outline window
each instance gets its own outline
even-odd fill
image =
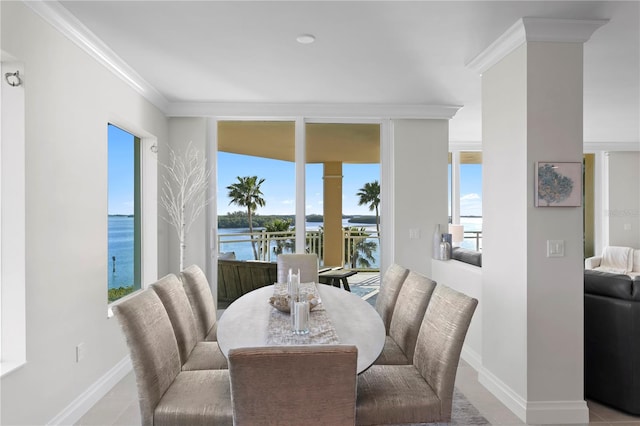
[[[110,303],[141,288],[142,277],[141,266],[141,143],[139,138],[109,123],[108,128],[108,269],[108,299]]]
[[[482,153],[474,151],[453,151],[449,157],[449,211],[450,223],[464,225],[464,240],[461,245],[462,247],[475,250],[481,250],[482,246]]]

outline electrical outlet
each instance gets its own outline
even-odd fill
[[[409,239],[419,239],[420,237],[420,232],[419,228],[412,228],[410,229],[409,230]]]
[[[86,354],[86,348],[84,343],[81,343],[76,346],[76,362],[80,362],[81,361],[85,358]]]

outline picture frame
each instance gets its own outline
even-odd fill
[[[566,162],[540,161],[536,163],[534,182],[535,181],[534,201],[536,207],[580,207],[582,204],[582,195],[583,164],[580,162]]]

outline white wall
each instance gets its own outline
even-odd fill
[[[201,158],[206,158],[207,152],[206,144],[207,128],[207,118],[169,118],[169,144],[177,155],[184,153],[189,143],[198,151]],[[186,267],[192,264],[196,264],[206,271],[207,264],[206,251],[206,240],[209,233],[206,227],[206,208],[195,221],[185,239],[186,245],[184,266]],[[172,225],[168,229],[169,234],[168,247],[169,257],[168,261],[169,271],[175,273],[179,273],[179,244],[176,232]],[[164,170],[160,167],[159,172],[161,181]],[[167,162],[166,152],[164,152],[162,161]],[[167,216],[161,210],[160,214]]]
[[[526,132],[526,46],[521,46],[482,76],[483,140],[483,320],[482,325],[483,335],[482,358],[485,369],[520,396],[526,397],[526,362],[527,358],[526,331],[527,228],[526,224],[528,191],[527,183]]]
[[[163,114],[32,12],[20,2],[2,2],[1,48],[24,64],[26,124],[26,265],[27,365],[2,377],[1,424],[45,424],[57,415],[91,385],[128,354],[116,319],[107,319],[107,122],[114,122],[143,136],[156,135],[161,146],[167,142],[167,121]],[[80,363],[75,362],[75,348],[80,342],[86,345],[86,358]]]
[[[609,221],[609,245],[616,246],[627,246],[640,248],[640,152],[609,152],[608,157],[608,189],[609,195],[608,204],[608,211],[604,212]]]
[[[447,206],[448,120],[393,120],[394,174],[393,188],[394,194],[394,261],[410,269],[431,277],[432,237],[436,224],[440,224],[442,230],[446,229],[448,213]],[[417,230],[419,238],[409,239],[409,233],[412,229]]]
[[[482,294],[482,268],[455,260],[444,261],[438,260],[432,260],[432,279],[439,284],[447,286],[471,297],[476,298],[479,302],[469,327],[462,350],[461,357],[478,371],[482,369],[482,313],[483,309]]]

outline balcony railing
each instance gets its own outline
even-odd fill
[[[251,236],[255,244],[257,254],[260,261],[272,262],[276,260],[278,253],[293,253],[295,249],[295,231],[286,231],[268,232],[264,230],[240,233],[225,233],[223,228],[218,233],[217,243],[218,253],[231,252],[236,252],[236,258],[242,260],[254,260],[253,250],[251,246]],[[361,271],[379,271],[380,265],[380,260],[379,256],[380,246],[379,236],[375,230],[361,230],[348,228],[343,230],[343,257],[346,263],[342,266]],[[322,243],[323,235],[322,231],[306,231],[305,240],[306,252],[317,254],[320,260],[320,266],[324,265],[322,253],[323,249]]]
[[[254,260],[250,237],[253,236],[259,260],[269,262],[276,261],[278,253],[295,253],[295,231],[289,231],[267,232],[263,230],[243,233],[224,233],[224,229],[221,229],[217,241],[218,253],[236,251],[236,258],[243,260]],[[380,240],[376,230],[368,230],[364,231],[349,228],[343,230],[343,257],[346,261],[342,266],[360,271],[379,271],[380,265]],[[324,265],[322,241],[323,235],[321,231],[311,231],[306,231],[305,240],[306,252],[317,254],[320,260],[320,266]],[[464,231],[464,240],[472,243],[465,246],[478,251],[482,251],[482,231]]]
[[[471,241],[476,251],[481,251],[482,249],[482,231],[465,231],[464,234],[464,241]]]

